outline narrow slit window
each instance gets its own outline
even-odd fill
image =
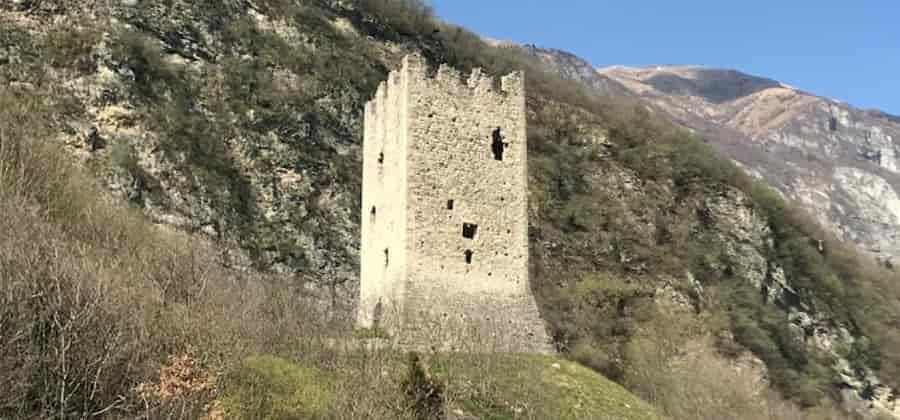
[[[379,164],[383,164],[384,160],[384,153],[382,152],[380,152],[378,158],[378,162]]]
[[[386,248],[384,250],[385,266],[387,267],[389,263],[389,250],[390,249]]]
[[[495,160],[502,161],[505,149],[508,145],[508,143],[504,142],[504,138],[500,126],[494,130],[492,134],[492,138],[491,149]]]
[[[463,237],[467,239],[473,239],[476,237],[478,229],[478,225],[469,223],[463,223],[462,233]]]
[[[470,250],[466,250],[464,254],[465,254],[465,258],[466,264],[472,264],[473,256],[474,252]]]
[[[377,212],[376,206],[372,206],[370,212],[371,216],[376,216],[376,212]]]
[[[447,209],[449,210],[453,210],[454,208],[454,200],[448,200],[447,203]]]

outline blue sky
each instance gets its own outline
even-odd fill
[[[775,79],[810,92],[846,101],[860,107],[878,109],[900,115],[900,0],[749,0],[743,1],[715,0],[432,0],[431,4],[443,19],[489,37],[562,49],[575,53],[599,67],[611,65],[698,64],[735,69],[748,73]]]

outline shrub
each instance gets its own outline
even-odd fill
[[[139,32],[131,31],[121,31],[113,44],[113,58],[121,64],[120,71],[130,72],[133,77],[131,84],[135,98],[142,100],[157,100],[168,94],[185,97],[191,93],[192,85],[185,83],[180,71],[165,61],[161,48],[154,40]]]
[[[435,20],[432,8],[421,0],[357,0],[358,7],[370,15],[380,20],[386,27],[398,32],[402,36],[421,36],[430,33],[435,26]]]
[[[421,360],[418,354],[411,352],[407,364],[408,368],[406,376],[401,385],[410,401],[412,409],[418,419],[422,420],[443,419],[444,404],[443,388],[440,384],[435,382],[425,370],[422,365]]]
[[[59,25],[49,29],[41,46],[41,54],[47,57],[47,63],[58,69],[74,68],[84,75],[94,71],[95,63],[92,54],[95,47],[101,40],[101,33],[93,29],[93,26],[81,27],[74,27],[70,25]]]

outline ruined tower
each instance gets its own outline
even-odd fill
[[[378,327],[388,331],[403,347],[446,350],[545,352],[550,350],[548,338],[529,285],[525,95],[523,73],[513,73],[502,78],[500,85],[477,69],[465,79],[453,68],[443,66],[432,76],[424,59],[417,55],[404,57],[401,70],[392,72],[365,108],[361,261],[361,292],[357,319],[360,327]]]

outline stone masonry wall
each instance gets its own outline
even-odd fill
[[[391,333],[395,333],[400,321],[396,318],[400,313],[406,269],[407,215],[407,162],[406,155],[408,126],[407,79],[402,73],[392,72],[388,81],[380,85],[374,99],[366,104],[363,153],[363,183],[361,241],[361,267],[360,300],[358,310],[358,324],[368,328],[376,325],[388,328]]]
[[[364,271],[363,287],[398,296],[390,310],[398,314],[399,325],[386,326],[388,330],[398,332],[397,338],[404,347],[449,350],[550,352],[549,340],[529,286],[528,273],[527,168],[524,78],[520,72],[503,77],[500,85],[477,70],[467,79],[451,68],[443,66],[431,77],[423,59],[415,55],[406,57],[399,73],[392,73],[388,85],[397,78],[407,87],[404,131],[407,172],[406,195],[405,278],[402,285],[389,281],[384,287],[367,285]]]

